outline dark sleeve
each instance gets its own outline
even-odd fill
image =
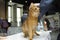
[[[41,0],[40,3],[40,12],[39,19],[46,13],[51,5],[51,3],[54,1],[52,0]]]

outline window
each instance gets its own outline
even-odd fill
[[[20,12],[20,8],[17,8],[17,26],[20,26],[21,18]]]
[[[11,6],[8,6],[8,22],[11,22],[12,17],[11,12]]]

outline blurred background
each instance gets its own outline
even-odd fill
[[[21,28],[22,22],[22,17],[24,14],[28,14],[28,10],[31,2],[35,3],[39,3],[39,5],[41,0],[0,0],[0,19],[3,19],[1,20],[6,19],[7,19],[8,23],[9,23],[9,27],[6,27],[6,30],[5,28],[1,28],[1,24],[0,27],[0,34],[1,36],[4,35],[2,36],[6,35],[10,35],[14,34],[19,33],[23,30]],[[43,18],[47,18],[49,20],[50,24],[51,25],[49,25],[51,29],[49,29],[53,31],[50,33],[51,35],[52,40],[57,40],[58,35],[60,31],[60,0],[56,0],[55,3],[54,1],[50,7],[52,7],[44,14]],[[41,23],[40,22],[40,24],[41,24]],[[7,31],[7,32],[6,33],[6,31]]]

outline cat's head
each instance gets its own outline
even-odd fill
[[[38,5],[35,5],[35,3],[31,3],[29,9],[29,13],[31,16],[38,17],[40,13],[40,9]]]

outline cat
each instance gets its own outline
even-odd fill
[[[28,17],[24,22],[22,25],[22,30],[24,34],[24,37],[29,37],[29,40],[33,40],[32,39],[34,35],[34,34],[39,35],[36,31],[36,28],[38,24],[38,17],[40,13],[40,8],[36,5],[34,4],[36,3],[31,3],[29,7]]]

